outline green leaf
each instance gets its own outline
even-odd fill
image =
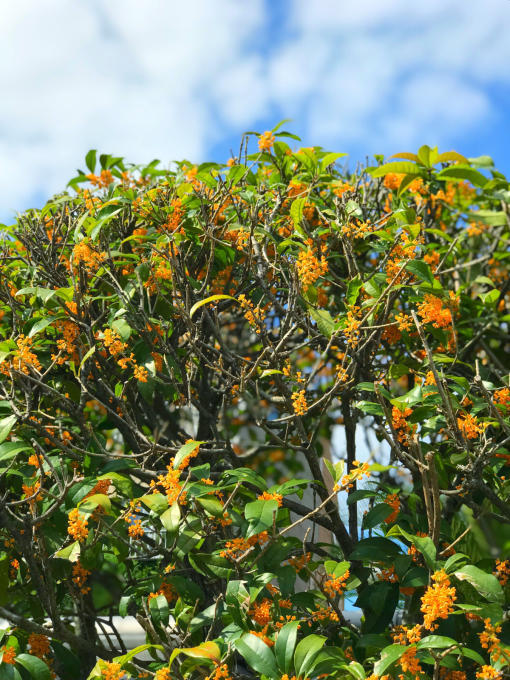
[[[86,352],[81,361],[78,370],[78,376],[79,376],[84,365],[87,360],[88,359],[94,354],[96,350],[96,346],[94,345]]]
[[[160,515],[160,519],[162,524],[167,531],[171,533],[175,533],[178,530],[181,516],[179,503],[176,501],[169,507]]]
[[[378,403],[366,401],[358,401],[353,405],[364,413],[368,413],[370,415],[375,415],[384,416],[384,410],[382,406]]]
[[[317,309],[310,307],[310,316],[313,318],[317,325],[318,330],[326,337],[330,338],[336,330],[336,326],[331,315],[327,310]]]
[[[406,264],[405,269],[423,281],[433,284],[434,280],[433,275],[428,264],[422,260],[412,260]]]
[[[80,553],[80,545],[79,541],[75,541],[70,544],[54,553],[53,557],[67,560],[71,562],[75,562],[79,559]]]
[[[109,498],[106,494],[95,494],[83,500],[78,503],[78,507],[80,510],[80,512],[90,514],[100,505],[107,514],[111,512],[111,502]]]
[[[367,512],[363,519],[363,528],[368,530],[373,528],[381,524],[394,510],[386,503],[382,503],[376,505]]]
[[[111,327],[116,333],[118,333],[122,341],[127,341],[131,335],[132,329],[124,318],[117,318],[112,322]]]
[[[221,653],[220,649],[216,643],[211,641],[207,641],[195,647],[187,648],[177,648],[172,651],[168,665],[170,666],[177,655],[182,653],[192,658],[199,659],[203,659],[209,661],[211,661],[216,664],[221,660]]]
[[[205,305],[218,300],[227,299],[235,300],[237,299],[229,295],[221,294],[217,294],[208,297],[194,304],[190,310],[190,320],[199,308]]]
[[[312,634],[302,639],[297,645],[294,656],[294,666],[295,672],[298,677],[303,677],[307,676],[314,659],[325,643],[327,638],[323,636]]]
[[[345,153],[338,153],[332,152],[326,154],[320,161],[320,168],[321,172],[325,170],[328,166],[332,164],[337,160],[349,154]]]
[[[387,534],[387,536],[395,536],[402,535],[415,546],[415,547],[423,556],[428,567],[431,571],[435,571],[436,553],[436,548],[431,538],[429,537],[421,537],[409,533],[397,525],[394,525]]]
[[[16,656],[15,661],[29,672],[31,676],[34,680],[51,680],[51,674],[49,668],[42,660],[35,656],[24,653]]]
[[[484,175],[468,165],[457,164],[443,169],[437,175],[437,179],[454,180],[467,180],[476,186],[483,187],[488,181]]]
[[[506,214],[502,211],[481,210],[468,213],[468,219],[474,220],[482,222],[491,226],[505,226],[507,223],[507,219]]]
[[[4,461],[9,460],[14,457],[20,452],[28,450],[32,450],[32,447],[24,442],[20,441],[11,441],[0,444],[0,461]]]
[[[180,447],[175,456],[173,465],[174,469],[178,469],[182,463],[184,459],[188,456],[199,446],[205,442],[203,441],[197,441],[193,440]]]
[[[280,670],[282,674],[289,674],[291,667],[295,647],[297,638],[297,633],[299,625],[299,621],[291,621],[283,626],[279,631],[274,648],[277,662]]]
[[[246,504],[245,509],[245,518],[251,524],[245,538],[247,538],[263,531],[270,529],[273,525],[273,516],[278,512],[278,502],[275,500],[257,500]]]
[[[270,647],[263,642],[258,636],[248,633],[235,641],[234,645],[238,652],[242,655],[249,667],[256,671],[272,679],[277,680],[280,676],[276,663],[275,657]]]
[[[121,656],[115,657],[114,661],[123,665],[130,662],[133,658],[145,651],[149,649],[155,649],[163,652],[164,648],[160,645],[149,644],[147,643],[138,646],[131,650],[127,653]]]
[[[402,552],[400,546],[386,538],[382,537],[373,537],[360,540],[348,558],[351,560],[365,560],[367,559],[375,561],[394,557]]]
[[[440,154],[436,157],[435,163],[451,162],[457,162],[462,163],[469,166],[470,161],[465,157],[461,154],[455,151],[450,151],[448,152],[444,152]]]
[[[29,332],[28,337],[32,337],[45,328],[56,321],[51,318],[45,318],[39,320],[34,323]]]
[[[429,635],[424,638],[417,643],[417,649],[426,649],[447,648],[453,646],[461,646],[452,638],[443,636],[435,635]]]
[[[160,624],[164,626],[168,625],[169,619],[169,608],[167,600],[164,595],[160,594],[155,597],[152,597],[149,602],[149,609],[152,619],[156,624]]]
[[[419,175],[421,171],[420,167],[415,163],[402,161],[385,164],[368,171],[375,178],[382,177],[390,173]]]
[[[156,494],[151,494],[140,497],[139,500],[144,503],[147,507],[157,515],[161,515],[169,506],[167,497],[162,494],[158,493]]]
[[[466,565],[461,569],[454,572],[454,576],[461,581],[467,580],[478,592],[483,597],[487,600],[503,604],[504,600],[504,592],[497,578],[492,574],[487,573],[473,565]]]
[[[97,150],[93,149],[89,150],[85,157],[85,161],[87,168],[91,171],[89,172],[94,173],[96,162]]]
[[[359,276],[357,276],[350,280],[348,284],[347,289],[346,298],[348,305],[352,306],[356,303],[360,289],[362,288],[363,284]]]
[[[11,415],[4,418],[0,419],[0,443],[5,441],[5,440],[10,433],[17,421],[17,417],[15,415]]]
[[[491,157],[487,155],[482,156],[469,158],[467,159],[470,164],[475,167],[487,168],[488,169],[494,167],[494,162]]]
[[[401,657],[408,648],[406,645],[393,644],[384,648],[381,653],[381,658],[374,664],[374,673],[379,676],[383,675],[387,669]]]
[[[293,221],[296,228],[300,228],[303,215],[303,212],[306,201],[307,200],[303,197],[294,200],[291,206],[290,211],[290,215]]]
[[[222,517],[224,512],[223,505],[218,498],[211,496],[202,497],[196,498],[196,502],[198,503],[210,514],[217,517]]]

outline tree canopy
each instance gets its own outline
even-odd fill
[[[509,593],[510,561],[509,217],[510,186],[488,157],[473,159],[428,147],[348,170],[343,155],[317,147],[299,148],[295,136],[278,128],[244,135],[238,156],[225,163],[128,165],[122,158],[88,152],[85,166],[62,193],[3,228],[0,246],[0,614],[9,624],[0,642],[0,678],[119,680],[133,678],[315,680],[323,677],[369,679],[495,680],[508,672],[510,657]],[[134,616],[146,633],[146,645],[128,650],[117,628],[118,617]],[[362,612],[360,626],[350,621],[347,605]],[[345,444],[331,456],[332,440],[339,431]],[[384,458],[373,455],[372,441],[381,442]]]

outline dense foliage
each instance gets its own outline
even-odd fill
[[[296,137],[277,130],[245,137],[238,157],[225,163],[129,166],[120,158],[87,154],[88,171],[71,180],[67,191],[3,229],[0,258],[0,615],[10,623],[1,640],[0,678],[211,678],[387,678],[496,679],[508,673],[510,544],[509,236],[510,185],[486,157],[471,159],[427,147],[354,172],[338,169],[339,155],[317,147],[294,150],[283,140]],[[134,616],[146,632],[147,644],[129,653],[116,629],[118,617]],[[387,456],[374,462],[363,433],[377,438]],[[346,445],[331,459],[331,439],[340,428]],[[362,611],[361,626],[353,625],[343,601]]]

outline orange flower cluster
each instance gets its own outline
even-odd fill
[[[84,500],[94,495],[99,494],[107,494],[111,484],[111,479],[103,479],[98,481],[90,491],[84,496],[83,500]]]
[[[493,395],[494,402],[498,405],[504,409],[510,409],[510,388],[502,388],[502,389],[495,391]]]
[[[92,185],[105,188],[114,181],[113,176],[110,170],[103,169],[99,176],[91,173],[86,176]]]
[[[433,371],[429,371],[426,373],[424,385],[429,386],[431,385],[436,386],[436,382],[435,377]]]
[[[421,239],[413,240],[406,231],[401,234],[401,242],[396,244],[386,265],[386,279],[389,284],[394,278],[396,283],[403,283],[411,276],[404,270],[396,277],[401,268],[406,261],[415,259],[418,255]]]
[[[306,567],[312,558],[312,554],[309,552],[304,554],[303,554],[289,558],[288,561],[289,565],[293,567],[298,574],[302,569]]]
[[[133,499],[130,503],[130,510],[124,518],[128,525],[128,533],[131,538],[137,539],[142,537],[145,532],[142,526],[142,520],[135,515],[141,511],[141,503]]]
[[[266,151],[270,151],[274,143],[275,137],[271,131],[266,131],[260,135],[258,142],[258,146],[260,151],[262,152]]]
[[[180,228],[184,212],[180,198],[176,198],[171,201],[170,205],[171,211],[166,221],[161,228],[164,232],[173,233]]]
[[[502,676],[502,672],[497,670],[491,665],[482,665],[481,670],[476,673],[476,677],[480,680],[496,680]]]
[[[392,512],[389,516],[384,519],[385,523],[390,524],[394,522],[398,516],[400,509],[400,503],[399,498],[397,494],[390,494],[386,496],[386,497],[384,502],[392,508]]]
[[[347,312],[347,322],[343,329],[347,344],[351,347],[355,347],[359,341],[361,321],[359,317],[361,313],[361,310],[359,306],[352,306]]]
[[[476,417],[466,413],[457,418],[457,424],[460,430],[464,436],[468,439],[472,439],[477,438],[480,433],[486,428],[485,424],[478,424],[478,421]]]
[[[325,581],[323,585],[324,592],[332,599],[339,595],[343,593],[346,587],[346,583],[349,578],[350,574],[349,570],[345,570],[347,571],[341,576],[335,577],[332,575],[328,575],[331,577]]]
[[[127,346],[127,343],[122,342],[118,333],[110,328],[105,328],[103,332],[103,343],[106,348],[108,348],[109,353],[113,356],[117,355],[125,350]]]
[[[155,676],[155,680],[171,680],[171,676],[169,667],[163,667],[165,668],[158,669],[156,672]]]
[[[332,185],[333,187],[333,194],[340,197],[345,193],[354,191],[354,186],[346,182],[338,181]]]
[[[392,638],[394,643],[403,645],[410,644],[415,644],[421,640],[422,636],[421,626],[417,623],[414,627],[410,628],[406,626],[395,626],[392,632]]]
[[[28,644],[30,648],[30,653],[38,658],[42,659],[49,653],[50,649],[50,644],[49,639],[45,634],[30,633],[28,640]]]
[[[2,654],[2,663],[13,665],[15,664],[16,654],[16,649],[12,646],[4,646],[0,650]]]
[[[99,252],[91,248],[85,240],[83,240],[74,246],[72,256],[74,265],[77,269],[81,263],[87,271],[92,272],[97,271],[107,256],[107,252]]]
[[[484,630],[479,635],[481,647],[487,649],[489,654],[492,655],[495,661],[499,659],[503,653],[500,647],[501,642],[497,634],[501,632],[501,626],[492,626],[490,617],[484,620]]]
[[[86,585],[89,575],[90,577],[91,572],[82,566],[79,560],[73,565],[72,573],[73,575],[72,579],[82,594],[87,594],[91,590],[89,586]]]
[[[160,588],[155,592],[151,592],[148,597],[148,602],[159,595],[163,595],[166,599],[169,604],[174,601],[179,597],[173,585],[167,581],[165,579],[161,584]]]
[[[327,606],[321,607],[323,606],[318,605],[315,611],[312,612],[309,624],[310,626],[312,621],[329,621],[333,623],[339,622],[339,618],[338,615],[332,607]]]
[[[385,341],[392,345],[399,341],[401,338],[401,332],[399,329],[397,324],[391,324],[385,327],[381,337],[383,341]]]
[[[402,410],[395,405],[392,409],[392,427],[396,430],[398,441],[405,445],[407,445],[409,441],[409,434],[414,433],[417,427],[416,424],[410,426],[405,419],[414,413],[411,408],[407,407]]]
[[[13,357],[9,365],[6,361],[6,366],[2,368],[2,373],[8,374],[10,369],[11,368],[28,375],[31,367],[41,372],[42,367],[35,353],[31,351],[32,339],[21,334],[16,341],[17,349],[13,354]]]
[[[87,517],[81,514],[78,508],[74,508],[69,512],[68,534],[78,541],[83,542],[88,536],[89,530],[87,526],[88,522]]]
[[[399,680],[404,680],[405,676],[404,674],[408,673],[414,675],[415,679],[421,677],[423,670],[416,655],[416,647],[409,647],[399,659],[398,663],[401,668],[403,673],[399,675]]]
[[[319,260],[317,252],[313,247],[313,243],[310,238],[307,242],[308,248],[299,252],[296,264],[297,272],[302,284],[305,289],[312,285],[322,276],[328,272],[328,264],[324,254],[326,247],[324,244],[321,248],[322,253]]]
[[[276,500],[278,504],[278,507],[282,507],[283,499],[282,495],[277,493],[271,493],[267,491],[265,491],[257,497],[260,500]]]
[[[251,634],[255,635],[261,639],[264,643],[270,647],[274,646],[274,642],[271,638],[267,636],[268,625],[265,625],[262,629],[261,631],[251,630],[250,631]]]
[[[428,587],[421,599],[421,611],[424,615],[424,627],[431,631],[435,630],[439,626],[434,622],[438,619],[446,619],[453,610],[453,605],[456,599],[456,592],[454,587],[451,587],[451,583],[445,571],[442,569],[433,573],[432,578],[434,584]]]
[[[171,505],[178,500],[181,505],[186,504],[186,491],[183,491],[183,485],[180,484],[180,469],[173,469],[173,465],[167,465],[167,473],[158,475],[157,482],[156,480],[152,480],[150,485],[153,490],[153,493],[158,493],[157,487],[162,486],[167,497],[169,505]]]
[[[413,323],[411,316],[404,313],[395,315],[395,320],[398,325],[398,329],[402,332],[411,330]]]
[[[246,539],[242,537],[235,538],[225,543],[225,549],[220,552],[220,556],[226,558],[234,560],[238,558],[251,547],[258,545],[263,545],[269,538],[267,531],[263,531],[250,537],[251,538]]]
[[[497,577],[500,583],[503,587],[506,586],[510,579],[510,560],[502,561],[496,558],[496,569],[494,573]]]
[[[305,393],[304,389],[296,392],[291,395],[291,397],[293,404],[294,413],[299,416],[304,416],[308,409]]]
[[[120,663],[115,662],[105,662],[105,667],[101,671],[101,676],[106,680],[122,680],[125,675]]]
[[[76,341],[80,333],[80,328],[76,323],[68,319],[64,319],[62,320],[57,320],[54,324],[56,331],[62,333],[64,337],[57,340],[57,348],[62,355],[52,354],[51,357],[59,366],[63,364],[76,353]]]
[[[357,239],[361,239],[374,232],[375,227],[369,220],[366,222],[361,222],[358,220],[352,220],[343,225],[341,229],[342,233],[348,238]]]
[[[363,478],[364,476],[369,477],[371,473],[370,470],[370,465],[366,462],[361,464],[359,461],[355,460],[353,463],[353,469],[347,474],[342,477],[340,485],[336,484],[334,486],[334,491],[345,490],[352,488],[354,482]]]
[[[242,308],[242,309],[246,310],[244,317],[250,325],[255,327],[258,334],[260,331],[260,325],[264,322],[265,316],[265,311],[259,305],[255,308],[253,303],[249,300],[248,300],[244,294],[238,295],[238,300]]]
[[[249,615],[255,622],[261,626],[267,625],[271,620],[271,615],[270,611],[272,604],[272,600],[268,598],[264,598],[260,603],[254,603],[248,613]]]
[[[205,680],[231,680],[227,664],[222,664],[217,666],[214,672],[205,678]]]
[[[133,376],[140,382],[145,383],[147,382],[148,373],[147,369],[143,366],[135,365]]]
[[[443,305],[443,301],[439,298],[430,294],[425,294],[424,301],[418,304],[418,313],[424,322],[425,323],[431,323],[436,328],[445,328],[451,325],[452,321],[452,314],[451,310]]]
[[[383,567],[382,565],[380,572],[377,573],[377,579],[381,581],[386,581],[392,583],[398,582],[398,576],[393,565],[388,566],[390,567]]]

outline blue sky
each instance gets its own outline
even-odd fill
[[[243,130],[266,130],[283,118],[293,119],[286,127],[301,136],[305,146],[317,144],[334,151],[348,151],[351,165],[373,154],[415,150],[423,143],[457,150],[468,156],[491,154],[500,170],[510,174],[510,41],[507,34],[510,23],[510,0],[429,0],[419,3],[402,0],[195,0],[187,3],[158,0],[43,0],[0,0],[0,87],[4,96],[0,112],[0,222],[10,222],[16,212],[43,204],[45,198],[62,189],[91,147],[141,163],[157,157],[166,163],[185,157],[193,161],[226,160],[238,147]]]

